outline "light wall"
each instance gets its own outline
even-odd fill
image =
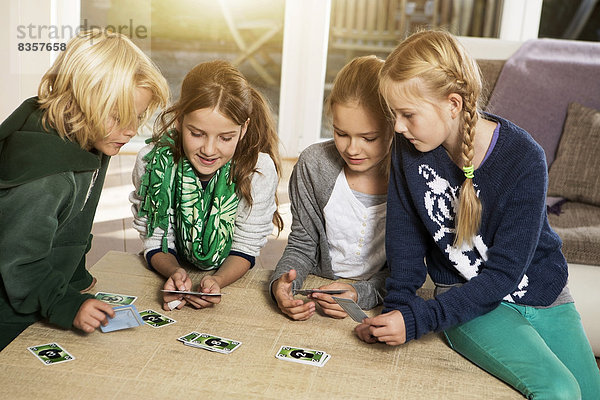
[[[2,98],[0,105],[0,121],[4,120],[22,101],[37,94],[37,88],[41,78],[51,65],[57,53],[44,50],[32,51],[19,50],[19,46],[28,43],[65,43],[69,38],[50,38],[52,31],[60,35],[68,33],[72,30],[55,31],[52,27],[77,27],[80,23],[80,0],[4,0],[0,8],[0,29],[2,40],[0,40],[0,56],[3,61],[0,65],[0,91]]]

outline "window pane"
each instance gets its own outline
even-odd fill
[[[554,38],[590,41],[600,41],[600,3],[596,0],[574,0],[570,1],[556,0],[543,0],[541,19],[540,24],[539,37]]]
[[[109,27],[128,35],[160,68],[169,83],[173,101],[178,98],[181,84],[186,73],[200,62],[216,59],[225,59],[237,66],[255,88],[263,93],[270,102],[276,117],[279,100],[279,89],[285,0],[141,0],[123,1],[99,0],[81,0],[82,26],[96,26]],[[145,127],[135,139],[140,142],[151,135],[151,127]]]
[[[498,37],[499,21],[502,0],[416,0],[412,1],[400,0],[332,0],[330,33],[325,92],[326,97],[336,74],[346,63],[356,56],[374,54],[384,59],[402,39],[420,28],[433,27],[441,27],[457,35],[481,37]],[[324,115],[321,134],[322,138],[332,138],[331,122]]]

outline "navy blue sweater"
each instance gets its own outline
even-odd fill
[[[474,185],[483,207],[480,229],[471,246],[453,247],[455,219],[460,188],[465,178],[461,169],[455,165],[442,146],[423,154],[401,136],[397,136],[394,144],[390,177],[386,231],[386,252],[391,273],[386,283],[387,292],[383,312],[399,310],[405,319],[407,342],[431,331],[441,331],[484,314],[496,308],[502,300],[533,306],[547,306],[555,300],[566,284],[568,274],[566,261],[561,251],[561,240],[549,225],[546,212],[547,167],[543,150],[528,133],[505,119],[487,114],[486,118],[501,123],[498,140],[490,155],[475,172]],[[435,283],[444,284],[465,283],[429,300],[424,300],[415,294],[425,281],[427,272]]]

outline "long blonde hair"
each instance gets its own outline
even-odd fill
[[[481,76],[477,63],[465,50],[455,37],[448,32],[435,30],[416,32],[399,44],[386,60],[381,72],[381,92],[386,99],[393,96],[396,84],[416,78],[425,86],[426,92],[438,98],[445,98],[454,92],[462,97],[463,105],[461,116],[462,142],[462,151],[461,155],[463,167],[471,167],[474,154],[474,145],[475,127],[479,117],[478,104],[482,88]],[[472,238],[477,234],[480,225],[482,208],[480,200],[476,195],[472,179],[468,178],[463,182],[460,192],[455,227],[455,235],[454,246],[460,246],[465,242],[472,246]]]
[[[83,148],[90,148],[92,143],[107,136],[106,122],[116,114],[119,127],[136,127],[145,121],[138,121],[134,103],[134,89],[139,88],[146,88],[153,94],[144,119],[148,118],[157,108],[165,106],[168,102],[169,94],[168,84],[154,63],[126,36],[96,28],[91,30],[82,31],[68,42],[65,51],[61,53],[43,77],[38,89],[39,106],[44,112],[42,121],[44,126],[56,129],[60,136],[76,142]]]
[[[393,135],[393,118],[383,97],[378,90],[379,84],[379,73],[385,62],[374,55],[370,55],[355,58],[348,63],[339,71],[334,80],[332,89],[325,102],[325,112],[331,119],[333,112],[333,107],[337,104],[346,104],[355,103],[365,109],[384,129],[382,133],[384,136],[383,140],[390,139],[390,148]],[[385,178],[387,180],[389,173],[389,165],[390,151],[380,165]]]
[[[270,154],[279,176],[281,170],[278,149],[278,138],[273,117],[269,105],[263,96],[251,86],[244,76],[229,61],[215,60],[196,65],[185,77],[182,84],[180,97],[178,101],[158,116],[152,141],[158,142],[163,135],[170,135],[176,144],[171,148],[176,161],[184,155],[181,132],[177,131],[175,121],[181,122],[186,114],[204,108],[215,109],[238,125],[243,125],[249,118],[249,123],[245,134],[238,143],[232,159],[232,175],[236,184],[236,191],[252,206],[251,181],[260,152]],[[273,218],[273,222],[280,232],[283,228],[283,220],[276,209]]]

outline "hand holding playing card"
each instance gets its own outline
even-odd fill
[[[296,271],[293,269],[288,272],[280,276],[272,285],[272,293],[276,300],[279,307],[284,314],[295,320],[306,320],[314,314],[315,310],[315,303],[311,301],[305,303],[302,299],[294,299],[292,292],[293,282],[297,275]]]
[[[336,301],[332,297],[332,295],[323,293],[313,293],[307,296],[316,300],[321,307],[324,313],[329,316],[335,318],[344,318],[348,315]],[[334,289],[346,290],[346,292],[340,294],[336,294],[337,297],[353,299],[352,300],[357,301],[357,292],[351,284],[335,282],[318,288],[325,290]]]
[[[105,326],[108,322],[107,315],[114,319],[115,313],[111,305],[96,299],[87,299],[80,307],[73,321],[73,326],[85,332],[90,333],[100,326]]]
[[[186,295],[185,297],[188,302],[196,308],[205,308],[213,306],[221,301],[221,296],[204,296]],[[207,275],[202,278],[200,285],[197,290],[204,293],[220,293],[220,287],[219,283],[216,278],[212,275]]]
[[[372,335],[371,335],[370,331],[371,325],[365,323],[361,323],[355,327],[354,331],[359,338],[363,341],[369,344],[377,343],[378,342],[377,338]]]
[[[368,343],[383,342],[389,345],[399,345],[406,342],[406,330],[403,316],[401,312],[397,310],[396,310],[370,318],[365,319],[363,323],[355,327],[355,331],[360,339]]]
[[[178,268],[167,280],[164,285],[162,289],[169,290],[190,290],[192,286],[192,282],[184,268]],[[175,309],[181,309],[185,305],[186,301],[183,296],[179,294],[175,294],[164,292],[163,295],[163,309],[170,312],[172,308],[171,308],[168,303],[179,299],[180,303]]]

